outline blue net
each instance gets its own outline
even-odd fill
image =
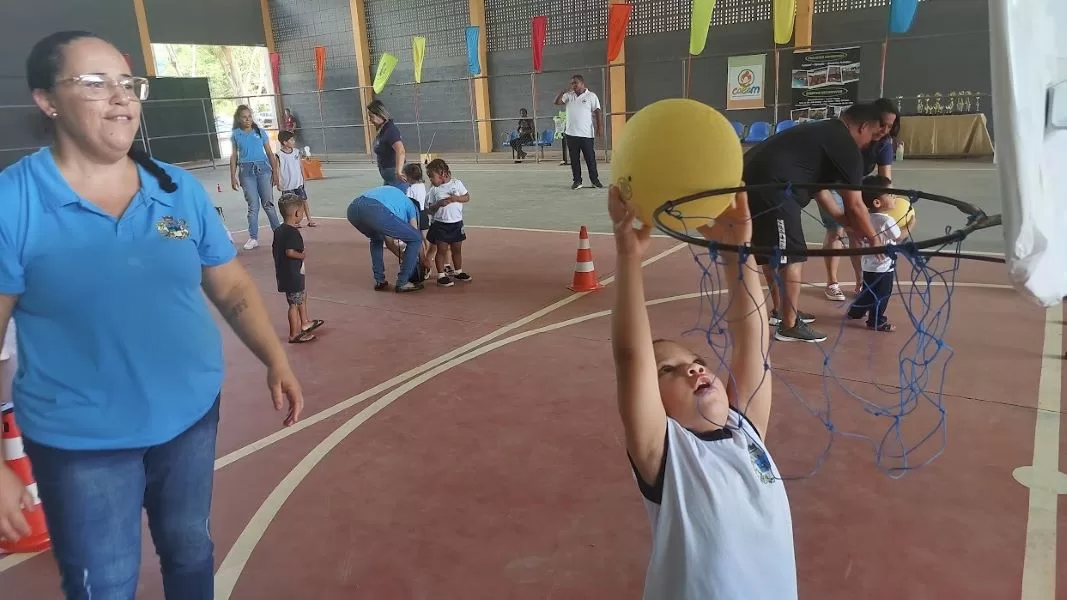
[[[870,449],[875,467],[894,479],[930,463],[942,454],[947,444],[947,413],[944,401],[945,376],[954,351],[946,341],[956,276],[961,265],[962,236],[949,243],[922,251],[910,237],[888,247],[884,255],[894,266],[880,283],[869,282],[842,303],[822,298],[827,283],[804,284],[799,308],[815,310],[819,315],[798,314],[804,321],[815,318],[809,327],[824,330],[827,339],[820,343],[789,343],[775,340],[776,327],[769,288],[764,280],[763,298],[753,298],[771,314],[770,343],[763,350],[765,368],[773,383],[775,449],[783,479],[806,478],[820,471],[836,442],[848,440]],[[748,250],[724,249],[712,242],[689,246],[701,274],[699,307],[696,324],[682,336],[701,335],[710,350],[709,365],[725,383],[729,377],[729,359],[732,343],[725,318],[730,300],[725,279],[723,253],[729,251],[744,255]],[[808,275],[824,272],[822,259],[808,261]],[[839,271],[852,271],[849,257],[842,257]],[[773,281],[782,290],[781,271],[773,272]],[[741,397],[734,404],[743,412],[748,400]],[[883,331],[886,320],[895,325],[895,332]],[[777,264],[781,256],[771,256],[770,264]],[[912,205],[922,198],[912,195]]]

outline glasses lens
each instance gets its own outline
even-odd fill
[[[147,100],[149,93],[149,83],[147,79],[138,77],[134,77],[125,82],[125,86],[132,98],[141,101]]]

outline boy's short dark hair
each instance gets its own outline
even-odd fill
[[[280,198],[277,203],[279,209],[283,217],[290,216],[296,210],[302,207],[304,201],[297,194],[291,193],[285,193]]]
[[[891,185],[891,180],[887,177],[880,175],[871,175],[863,179],[862,184],[865,187],[880,188],[889,188]],[[862,194],[863,200],[868,209],[873,209],[873,202],[885,192],[863,190]]]
[[[278,133],[278,139],[279,143],[283,143],[295,138],[295,134],[291,131],[283,130]]]
[[[437,174],[445,176],[451,175],[449,167],[443,159],[438,158],[429,162],[426,167],[426,174]]]
[[[404,166],[402,171],[405,177],[412,182],[419,182],[423,180],[423,170],[421,165],[417,163],[409,163]]]

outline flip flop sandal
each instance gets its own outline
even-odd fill
[[[308,325],[301,330],[305,333],[309,333],[319,328],[325,324],[324,320],[315,319],[311,321]]]
[[[317,227],[317,223],[309,220],[308,222],[308,226],[311,227]]]
[[[307,343],[312,341],[316,339],[316,336],[306,331],[303,331],[295,337],[290,339],[289,344]]]

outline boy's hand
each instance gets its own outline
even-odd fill
[[[697,229],[706,239],[730,245],[743,245],[751,242],[752,234],[752,219],[746,191],[737,192],[733,201],[714,221],[712,225],[701,226]]]
[[[641,256],[646,252],[650,244],[651,227],[643,223],[640,229],[634,229],[634,221],[636,213],[635,207],[624,199],[617,186],[613,185],[609,189],[609,214],[613,223],[615,240],[618,254],[634,255]]]

